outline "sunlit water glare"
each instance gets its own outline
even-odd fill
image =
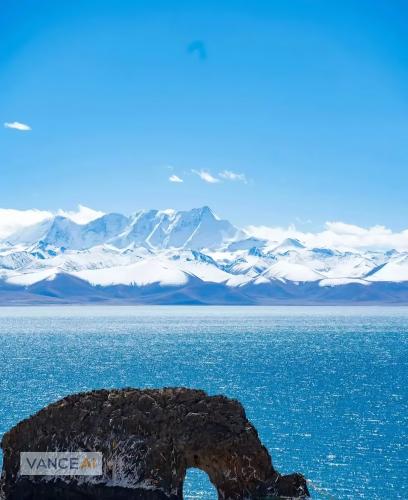
[[[0,357],[2,369],[0,380],[0,435],[19,421],[66,394],[102,387],[145,387],[184,386],[201,388],[212,394],[221,393],[240,400],[272,456],[276,469],[285,473],[300,471],[316,484],[321,493],[312,490],[313,498],[326,498],[327,493],[337,499],[387,499],[408,498],[407,442],[408,308],[227,307],[39,307],[35,308],[0,308]],[[204,474],[193,471],[188,477],[185,491],[188,498],[210,499],[215,497]]]

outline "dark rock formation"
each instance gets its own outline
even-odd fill
[[[28,419],[23,421],[6,433],[2,441],[4,456],[2,483],[3,496],[8,500],[24,500],[135,499],[157,500],[182,499],[183,483],[188,468],[196,467],[206,472],[217,490],[219,499],[302,498],[308,496],[305,479],[299,473],[283,477],[273,468],[269,454],[260,441],[256,430],[248,420],[240,402],[221,396],[209,396],[203,391],[180,388],[166,388],[158,390],[103,390],[69,396],[47,407]],[[98,451],[103,453],[103,476],[47,478],[42,476],[19,476],[20,451]]]

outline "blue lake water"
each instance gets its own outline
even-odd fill
[[[13,425],[49,403],[70,393],[104,387],[143,387],[184,386],[201,388],[212,394],[220,393],[239,399],[271,454],[275,467],[283,473],[300,471],[318,487],[311,490],[313,498],[357,499],[408,499],[408,388],[408,308],[250,307],[39,307],[35,308],[0,308],[0,436]],[[189,474],[185,497],[210,499],[216,497],[204,474]]]

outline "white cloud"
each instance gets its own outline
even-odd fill
[[[192,170],[192,172],[200,177],[205,182],[213,184],[218,183],[223,181],[221,180],[230,181],[237,181],[242,182],[246,184],[247,180],[245,174],[241,173],[237,173],[230,170],[224,170],[218,173],[218,176],[213,176],[209,171],[201,169],[203,170]]]
[[[219,177],[220,177],[226,180],[234,181],[238,181],[242,182],[246,184],[247,180],[245,174],[241,173],[236,173],[232,171],[228,170],[225,170],[219,173]]]
[[[33,209],[29,210],[0,209],[0,238],[6,238],[11,234],[18,230],[51,218],[53,214],[48,211],[42,211]]]
[[[178,176],[174,174],[169,177],[169,181],[175,183],[182,183],[184,182],[183,179],[182,179]]]
[[[193,173],[197,175],[204,181],[212,184],[220,182],[220,180],[209,173],[208,171],[202,170],[196,171],[198,170],[192,170]]]
[[[4,125],[5,128],[18,130],[21,131],[30,131],[31,129],[31,127],[29,125],[15,121],[13,122],[5,122]]]
[[[379,250],[387,250],[391,249],[404,250],[408,250],[408,229],[398,232],[394,232],[390,229],[383,226],[374,226],[367,228],[341,222],[327,222],[323,231],[314,233],[300,231],[294,226],[287,227],[247,226],[246,231],[251,235],[260,238],[272,241],[279,242],[287,238],[296,238],[308,246],[313,247],[322,247],[335,248],[341,250],[366,249]]]
[[[294,224],[288,227],[248,226],[245,230],[252,236],[278,243],[287,238],[296,238],[309,247],[323,247],[341,250],[357,250],[361,249],[384,250],[396,249],[400,251],[408,250],[408,229],[397,232],[384,226],[378,225],[366,228],[337,221],[335,222],[327,222],[323,230],[315,232],[299,230]],[[0,209],[0,239],[5,239],[13,233],[24,228],[41,222],[51,218],[55,215],[62,215],[79,224],[84,224],[102,216],[104,212],[79,205],[77,210],[71,211],[59,210],[55,212],[35,209],[24,210],[8,209]]]
[[[69,218],[79,224],[84,224],[102,216],[104,212],[98,211],[79,205],[77,211],[69,211],[59,210],[55,213],[49,211],[45,211],[33,209],[24,210],[10,209],[0,209],[0,239],[5,239],[15,232],[26,227],[36,224],[51,218],[55,215],[60,215]]]

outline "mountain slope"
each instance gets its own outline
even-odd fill
[[[296,238],[287,238],[280,242],[256,238],[215,215],[208,206],[185,211],[165,210],[141,210],[129,216],[116,213],[100,214],[78,219],[64,215],[48,215],[38,223],[22,227],[0,241],[0,303],[92,302],[96,301],[140,303],[261,304],[290,303],[407,303],[408,263],[408,252],[387,249],[382,251],[310,247]]]

